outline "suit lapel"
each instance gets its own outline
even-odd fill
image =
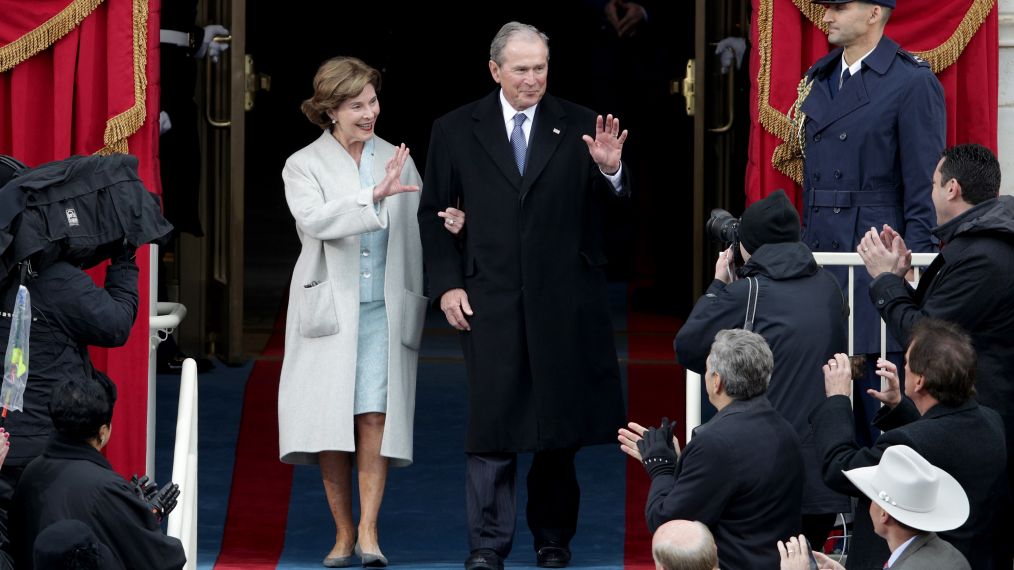
[[[499,89],[479,103],[473,115],[474,122],[473,133],[478,142],[505,176],[516,189],[520,190],[522,181],[507,136],[502,110],[499,99]]]
[[[537,108],[530,138],[525,176],[522,181],[522,197],[526,195],[545,167],[565,136],[568,136],[564,110],[553,97],[545,95]]]

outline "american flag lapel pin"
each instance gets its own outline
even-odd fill
[[[553,128],[553,133],[558,135],[559,133],[560,135],[560,130],[557,128]]]

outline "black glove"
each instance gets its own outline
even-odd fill
[[[158,488],[154,481],[151,481],[146,474],[139,479],[135,473],[130,480],[132,488],[136,496],[142,501],[149,504],[158,492]]]
[[[160,523],[176,506],[180,492],[178,484],[170,482],[165,485],[157,494],[149,503],[152,512]]]
[[[653,478],[662,474],[670,474],[674,473],[677,456],[672,441],[673,426],[668,419],[664,417],[659,428],[650,427],[644,433],[641,440],[636,443],[644,465],[649,475]]]

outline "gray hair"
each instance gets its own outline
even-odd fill
[[[748,399],[765,393],[773,370],[773,355],[768,345],[761,335],[741,329],[729,329],[717,333],[708,358],[708,364],[713,373],[719,374],[723,379],[726,393],[733,399]]]
[[[503,25],[492,40],[490,48],[490,59],[500,66],[503,62],[503,51],[510,39],[517,35],[523,35],[540,39],[546,47],[548,61],[549,41],[549,37],[544,33],[533,26],[515,21],[511,21]]]

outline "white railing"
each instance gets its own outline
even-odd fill
[[[198,467],[198,405],[197,368],[194,359],[186,358],[183,363],[180,386],[179,403],[172,475],[172,481],[180,486],[180,494],[177,507],[168,517],[168,535],[178,538],[182,543],[186,557],[185,570],[195,570],[197,566],[197,515]]]
[[[157,302],[159,249],[157,245],[151,244],[149,248],[149,342],[147,388],[146,448],[145,473],[154,476],[154,470],[156,439],[156,361],[158,344],[167,338],[186,316],[187,312],[185,305],[177,303]]]
[[[814,259],[822,266],[848,266],[848,277],[847,298],[849,307],[855,307],[855,273],[857,266],[861,271],[865,271],[865,266],[858,253],[844,253],[814,252]],[[686,420],[685,443],[690,441],[692,434],[692,430],[701,424],[701,379],[699,374],[687,370],[685,383],[686,411]],[[913,253],[912,260],[915,282],[919,280],[919,268],[928,266],[937,254],[933,253]],[[853,355],[854,311],[850,309],[848,323],[848,353]],[[886,355],[886,323],[881,319],[880,335],[881,355]]]

